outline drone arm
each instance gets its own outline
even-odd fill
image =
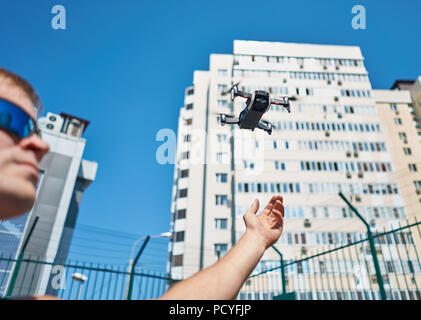
[[[270,136],[272,132],[272,125],[273,124],[269,123],[263,121],[261,121],[257,124],[257,128],[261,129],[267,132]]]
[[[280,105],[287,109],[289,113],[290,112],[290,107],[289,98],[287,97],[283,97],[279,99],[275,98],[272,98],[271,100],[271,104]]]
[[[272,98],[271,100],[271,104],[273,104],[287,106],[289,105],[289,98],[285,96],[286,97],[278,98]]]
[[[235,98],[239,96],[245,98],[251,98],[251,94],[246,92],[240,91],[238,89],[238,85],[233,85],[229,91],[231,95],[231,99],[233,102]]]
[[[221,114],[220,119],[220,121],[221,125],[230,124],[237,124],[239,123],[239,119],[238,118],[230,117],[224,114]]]
[[[234,97],[240,96],[241,97],[246,98],[250,98],[251,96],[251,94],[246,92],[238,91],[236,92],[234,92]]]
[[[226,119],[225,123],[228,124],[237,124],[239,123],[239,119],[237,118],[226,118]]]

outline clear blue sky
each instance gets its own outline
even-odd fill
[[[155,159],[155,152],[160,143],[155,140],[156,132],[162,128],[177,129],[178,110],[183,105],[184,88],[192,83],[193,70],[208,70],[210,53],[232,53],[233,39],[353,45],[361,47],[374,88],[389,88],[396,78],[412,79],[421,74],[420,12],[421,2],[413,0],[389,1],[317,1],[311,0],[279,1],[214,1],[64,0],[22,0],[4,1],[0,1],[0,65],[16,72],[28,79],[38,90],[47,111],[58,113],[63,111],[90,120],[91,124],[86,133],[87,144],[84,157],[99,163],[97,179],[87,190],[80,209],[78,223],[142,235],[157,234],[169,230],[170,206],[173,171],[173,165],[160,166]],[[67,30],[53,30],[51,26],[51,8],[58,3],[67,9]],[[351,8],[358,3],[364,5],[367,12],[367,30],[353,30]]]

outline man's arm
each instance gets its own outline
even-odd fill
[[[243,284],[262,257],[265,250],[276,242],[282,233],[283,225],[284,208],[282,204],[283,200],[281,196],[273,196],[263,212],[258,216],[256,216],[259,206],[258,200],[254,201],[251,207],[243,217],[246,225],[246,231],[237,243],[226,255],[213,265],[195,274],[189,278],[176,284],[158,299],[175,299],[198,300],[202,299],[215,300],[219,300],[234,299],[237,295]]]

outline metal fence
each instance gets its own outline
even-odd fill
[[[268,267],[261,265],[262,270],[250,276],[240,292],[238,298],[248,300],[275,299],[322,300],[421,300],[421,272],[420,253],[421,241],[420,222],[415,222],[390,230],[371,234],[373,246],[369,245],[370,236],[351,242],[349,238],[347,243],[336,246],[332,246],[320,251],[315,251],[310,254],[295,259],[283,260],[281,252],[281,259],[276,266]],[[378,267],[376,271],[376,262]]]
[[[362,237],[358,240],[350,239],[345,243],[330,246],[326,248],[320,247],[299,257],[288,257],[285,261],[280,251],[280,261],[261,262],[255,272],[247,279],[238,296],[242,300],[290,299],[305,300],[421,300],[421,263],[420,259],[421,237],[420,222],[416,221],[393,229],[367,233],[367,237]],[[63,299],[102,300],[123,300],[130,294],[132,299],[153,299],[162,295],[173,281],[166,273],[150,271],[137,267],[131,269],[128,264],[119,266],[97,263],[85,263],[77,261],[60,264],[42,261],[41,259],[26,256],[17,258],[4,256],[0,253],[0,292],[0,296],[24,296],[43,293],[55,295]]]
[[[60,265],[31,258],[17,259],[0,255],[0,287],[5,288],[3,295],[18,296],[25,296],[43,293],[54,295],[67,300],[120,300],[127,299],[128,287],[131,275],[133,279],[133,289],[131,293],[131,299],[155,299],[163,294],[171,281],[165,273],[143,270],[137,267],[132,274],[127,266],[113,266],[104,264],[84,263],[76,261]],[[18,271],[14,271],[19,264]],[[11,281],[14,276],[16,281]]]

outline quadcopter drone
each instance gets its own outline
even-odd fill
[[[238,90],[238,83],[232,86],[231,89],[225,92],[226,93],[230,92],[232,102],[237,97],[242,97],[247,99],[245,107],[238,118],[225,114],[220,114],[220,119],[221,125],[230,124],[238,124],[241,129],[248,129],[253,131],[256,127],[265,131],[271,136],[272,130],[272,124],[267,121],[261,119],[263,114],[267,112],[272,104],[283,106],[290,114],[290,105],[288,97],[283,97],[279,99],[271,98],[268,92],[261,90],[257,90],[253,93],[242,92]]]

